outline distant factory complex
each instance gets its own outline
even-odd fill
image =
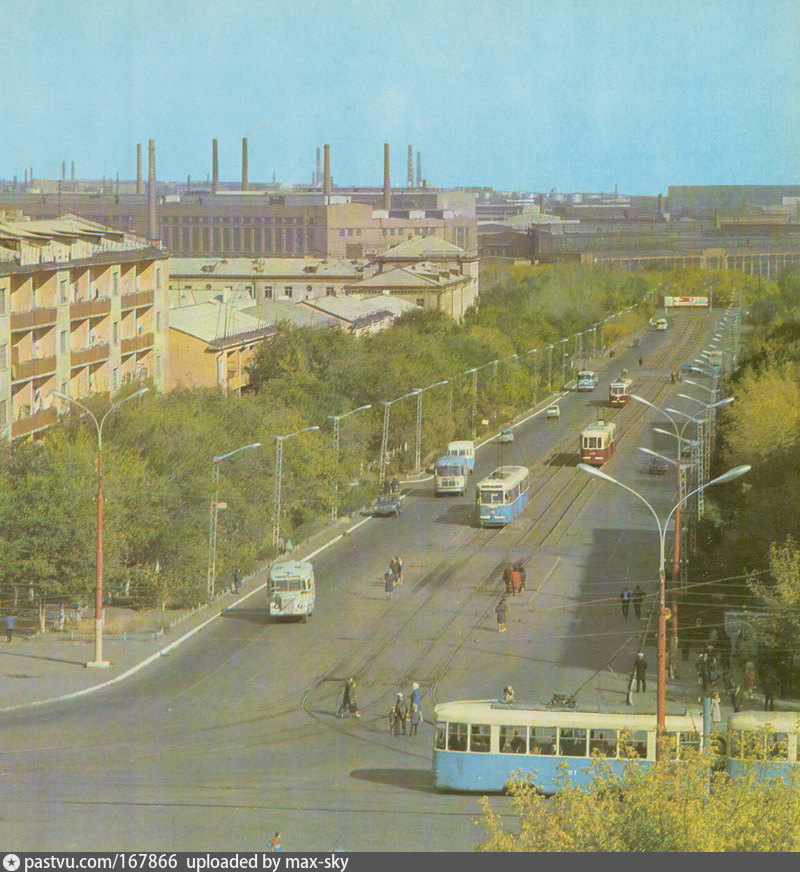
[[[142,174],[142,146],[136,145],[136,179],[81,180],[63,161],[60,180],[36,178],[33,168],[0,183],[0,438],[26,437],[51,425],[60,402],[50,398],[50,388],[79,400],[98,395],[112,397],[135,380],[162,389],[218,385],[228,391],[246,387],[256,348],[284,323],[342,329],[354,335],[377,332],[409,310],[437,310],[459,321],[478,298],[480,261],[615,263],[632,269],[700,267],[776,277],[783,267],[800,261],[800,186],[674,186],[665,195],[635,196],[614,193],[500,192],[487,188],[437,189],[422,177],[421,153],[408,146],[405,186],[391,185],[389,144],[384,144],[384,174],[382,187],[333,186],[330,146],[318,148],[310,185],[250,181],[247,139],[242,139],[241,180],[234,183],[219,180],[217,139],[212,141],[210,177],[203,182],[157,182],[155,142],[148,142],[148,180]]]

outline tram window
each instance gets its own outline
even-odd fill
[[[503,502],[503,492],[499,490],[483,490],[480,494],[480,502],[487,504],[495,504]]]
[[[586,748],[587,734],[587,729],[560,728],[559,754],[562,756],[579,757],[585,757],[587,754]]]
[[[779,733],[777,734],[770,734],[767,738],[767,756],[771,759],[788,760],[788,734]]]
[[[436,726],[436,734],[435,747],[439,750],[444,750],[446,746],[447,724],[439,722]]]
[[[520,727],[500,726],[500,749],[501,753],[526,753],[525,727]]]
[[[489,752],[490,748],[490,725],[478,724],[472,724],[470,731],[470,751],[475,752]]]
[[[616,758],[617,754],[617,731],[610,729],[594,729],[590,730],[589,747],[590,756],[599,756],[612,758]]]
[[[738,731],[729,731],[728,736],[728,756],[731,758],[741,758],[742,754],[742,732],[737,730]]]
[[[535,727],[530,727],[530,738],[529,753],[540,755],[555,755],[557,746],[557,728],[541,726]]]
[[[731,749],[730,756],[761,760],[768,759],[775,759],[788,760],[788,734],[769,734],[762,731],[741,733],[737,731],[731,735]]]
[[[448,726],[448,750],[455,751],[467,751],[467,724],[451,723]]]
[[[626,759],[647,759],[647,731],[636,731],[634,732],[621,732],[619,742],[619,756]]]
[[[506,492],[506,498],[505,502],[510,504],[514,502],[518,498],[519,492],[518,485]]]
[[[682,756],[682,751],[684,747],[699,751],[700,747],[700,736],[698,732],[691,731],[691,732],[680,732],[679,749],[679,756]]]

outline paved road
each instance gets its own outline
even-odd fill
[[[285,850],[470,850],[480,836],[475,797],[435,795],[429,778],[432,725],[425,723],[416,738],[389,736],[385,718],[397,689],[419,680],[427,720],[437,699],[496,696],[504,683],[514,683],[519,699],[546,701],[553,692],[572,692],[591,679],[579,697],[582,705],[621,705],[640,630],[632,615],[624,621],[616,601],[622,581],[654,589],[658,549],[652,516],[618,488],[590,483],[579,513],[568,517],[560,534],[539,545],[526,542],[524,518],[497,533],[472,526],[473,498],[435,498],[427,481],[406,490],[404,514],[398,519],[368,519],[314,558],[318,579],[317,608],[308,624],[267,623],[260,577],[249,580],[243,597],[195,635],[137,673],[91,695],[1,715],[0,728],[6,776],[1,829],[7,844],[23,849],[163,849],[182,850],[263,849],[273,829],[282,829]],[[624,365],[634,373],[639,355],[646,359],[639,381],[663,380],[668,372],[646,367],[673,335],[654,333],[606,367],[596,393],[564,395],[559,421],[536,416],[517,428],[514,444],[488,444],[479,454],[476,479],[501,463],[522,462],[535,469],[577,443],[577,431],[603,407],[609,379]],[[31,642],[2,649],[9,704],[79,689],[101,679],[78,665],[87,659],[86,646]],[[663,518],[675,497],[672,479],[647,477],[634,445],[652,443],[642,424],[607,468],[653,500]],[[498,635],[493,613],[502,566],[509,556],[528,561],[528,592],[511,603],[508,633]],[[110,678],[164,646],[163,642],[109,646]],[[361,722],[334,718],[339,690],[348,673],[358,675]],[[380,577],[395,552],[405,560],[405,583],[387,603]],[[672,700],[683,705],[696,691],[689,683],[669,688]],[[654,680],[636,704],[654,709]],[[546,509],[535,497],[526,519]],[[494,806],[507,813],[508,801],[498,796]],[[647,649],[651,673],[655,673],[655,650]]]

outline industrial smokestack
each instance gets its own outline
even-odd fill
[[[141,144],[137,144],[136,149],[137,172],[136,181],[136,194],[141,195],[144,193],[143,189],[142,172],[142,163]]]
[[[242,138],[242,190],[244,191],[248,190],[248,153],[247,138]]]
[[[119,174],[117,171],[116,176],[116,184],[115,191],[116,195],[119,195],[120,191],[119,184]]]
[[[330,163],[330,144],[324,144],[324,171],[323,192],[326,206],[329,202],[329,198],[331,194],[332,187]]]
[[[191,189],[191,179],[190,175],[187,175],[187,194]]]
[[[422,181],[421,164],[421,154],[419,149],[416,154],[416,187],[420,189]]]
[[[322,180],[322,171],[321,154],[321,150],[318,146],[316,149],[316,173],[315,180],[314,184],[318,186]]]
[[[212,192],[217,194],[218,188],[218,146],[217,139],[212,139]]]
[[[24,176],[24,182],[26,188],[28,184],[28,171],[29,170],[25,169]],[[15,186],[16,184],[16,179],[15,181]]]
[[[383,208],[388,211],[391,209],[391,196],[389,143],[384,143],[384,173],[383,196]]]
[[[62,160],[62,182],[66,182],[66,162]]]
[[[157,218],[156,209],[156,179],[154,139],[149,139],[149,170],[148,193],[148,236],[152,241],[158,238]]]
[[[663,195],[659,193],[657,201],[657,214],[659,219],[663,218]]]
[[[413,148],[411,144],[408,145],[407,166],[407,187],[412,188],[414,184]]]

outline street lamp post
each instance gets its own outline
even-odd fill
[[[385,467],[387,464],[388,442],[388,437],[390,409],[393,404],[403,399],[413,396],[415,392],[412,391],[391,401],[383,401],[384,407],[384,416],[381,445],[381,453],[378,466],[378,483],[379,487],[383,483],[385,476]]]
[[[341,420],[351,415],[363,410],[367,410],[371,408],[371,404],[367,404],[350,411],[341,415],[329,415],[328,417],[333,419],[334,423],[333,428],[335,461],[335,491],[332,509],[331,518],[335,521],[338,515],[338,476],[339,454],[340,424]]]
[[[96,426],[98,450],[97,471],[97,514],[96,559],[95,616],[94,639],[94,660],[86,663],[90,667],[109,667],[109,662],[103,660],[103,494],[102,430],[106,418],[111,412],[130,400],[137,398],[148,392],[149,388],[143,388],[110,406],[99,422],[93,412],[79,401],[54,389],[49,392],[54,396],[77,406],[90,416]]]
[[[218,511],[220,506],[219,499],[219,468],[222,461],[244,450],[257,448],[261,446],[261,442],[255,442],[241,447],[221,456],[212,457],[212,489],[214,493],[210,514],[209,551],[207,578],[207,594],[209,601],[213,598],[215,591],[216,547]]]
[[[426,391],[441,385],[447,384],[447,380],[443,380],[424,388],[416,389],[412,392],[417,395],[416,438],[415,465],[415,471],[419,472],[421,461],[421,441],[422,419],[422,394]]]
[[[279,435],[272,434],[271,438],[276,440],[275,496],[274,503],[273,544],[277,546],[279,538],[281,500],[281,488],[282,456],[283,442],[292,437],[301,433],[320,429],[318,425],[313,425],[293,432],[289,434]]]
[[[657,514],[649,502],[635,490],[596,468],[580,462],[577,467],[587,473],[602,480],[618,485],[644,503],[653,516],[657,526],[660,549],[659,568],[658,613],[657,723],[659,735],[657,746],[657,761],[662,759],[661,739],[665,729],[666,685],[666,624],[665,601],[665,574],[664,570],[665,554],[665,538],[669,522],[673,514],[681,504],[685,502],[700,489],[698,488],[690,492],[672,508],[662,526]],[[728,482],[745,474],[751,469],[751,465],[740,465],[717,477],[707,484],[708,486]]]

